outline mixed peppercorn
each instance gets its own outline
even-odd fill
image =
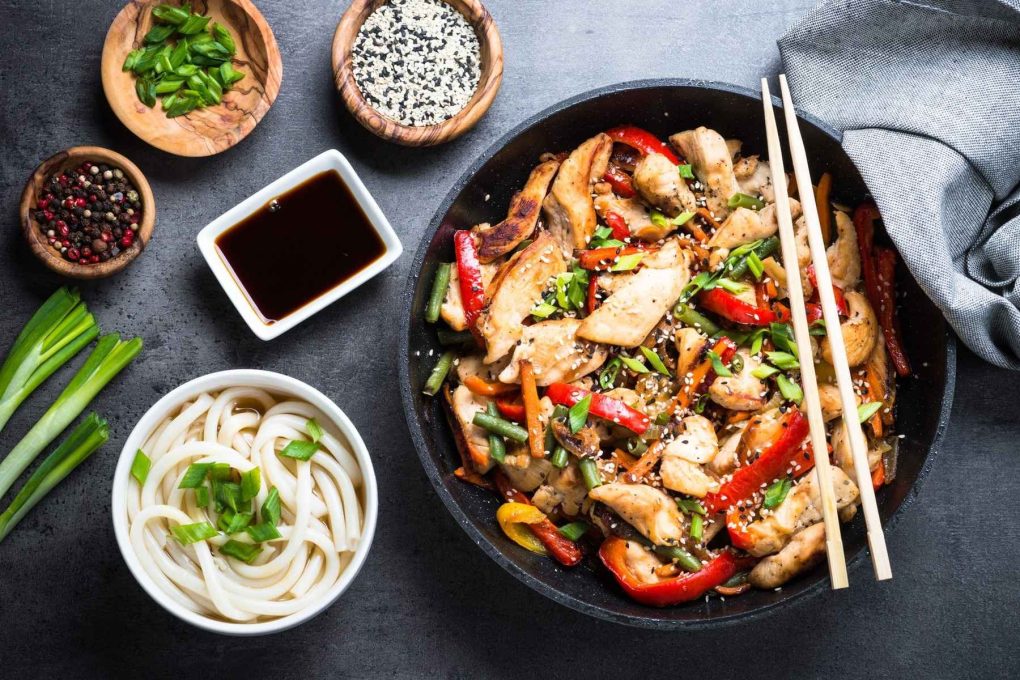
[[[49,244],[67,260],[83,265],[100,263],[118,256],[135,243],[143,212],[139,193],[120,168],[100,163],[85,162],[80,165],[51,175],[44,184],[35,207],[34,218]]]

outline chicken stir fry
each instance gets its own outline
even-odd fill
[[[864,203],[851,215],[830,200],[831,177],[821,177],[816,193],[841,322],[868,442],[871,479],[858,479],[850,458],[814,276],[805,258],[796,273],[786,272],[779,259],[775,197],[768,163],[706,126],[675,133],[666,142],[643,129],[626,126],[595,135],[568,153],[543,158],[511,201],[505,220],[455,232],[455,262],[439,266],[425,318],[445,322],[439,340],[452,349],[442,355],[425,387],[426,395],[444,394],[461,455],[460,479],[497,492],[503,502],[496,517],[509,539],[569,567],[595,554],[629,597],[652,606],[668,606],[714,594],[733,596],[754,588],[776,588],[814,566],[824,555],[824,531],[814,455],[831,456],[834,490],[842,521],[854,517],[862,483],[880,487],[894,476],[897,438],[892,434],[896,376],[910,373],[899,339],[893,292],[895,253],[872,243],[877,209]],[[810,447],[798,367],[804,359],[816,362],[830,448],[818,453]],[[815,357],[797,356],[785,287],[790,274],[805,281]],[[803,241],[803,219],[798,201],[790,202]]]

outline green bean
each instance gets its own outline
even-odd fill
[[[559,419],[567,417],[569,412],[567,408],[561,405],[556,405],[553,411],[548,425],[545,432],[544,447],[545,451],[555,453],[558,447],[554,435],[552,426],[553,420]],[[564,467],[566,463],[564,458]]]
[[[490,434],[488,438],[490,458],[500,463],[504,462],[505,458],[505,442],[501,436],[494,434]],[[487,414],[491,416],[498,417],[499,413],[497,408],[494,402],[490,402],[487,406]]]
[[[711,336],[720,331],[720,327],[712,321],[697,311],[690,305],[683,303],[678,303],[674,309],[674,316],[686,325],[694,328],[707,335]]]
[[[473,424],[495,434],[523,443],[528,440],[528,433],[526,429],[516,424],[496,416],[492,416],[483,412],[477,412],[472,420]]]
[[[601,476],[595,460],[589,457],[580,458],[578,465],[586,486],[589,491],[597,487],[602,485]]]
[[[437,332],[438,339],[440,344],[446,346],[467,344],[474,341],[474,337],[470,331],[454,331],[444,328],[439,328]]]
[[[427,396],[434,396],[441,388],[452,365],[455,355],[453,351],[447,351],[440,357],[425,384],[423,391]]]
[[[451,275],[451,263],[440,263],[436,269],[431,292],[426,308],[425,315],[425,320],[430,323],[435,323],[439,318],[441,306],[445,298],[450,281]]]
[[[568,452],[561,446],[556,446],[550,459],[550,462],[555,468],[562,469],[566,467],[568,463]]]
[[[699,559],[687,551],[677,546],[659,546],[654,549],[657,554],[677,562],[680,567],[689,572],[696,572],[701,570],[702,564]]]

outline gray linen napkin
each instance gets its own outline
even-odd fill
[[[1020,108],[1020,0],[950,0],[902,3],[891,0],[830,0],[822,3],[778,42],[796,104],[844,132],[843,145],[860,170],[880,208],[887,230],[913,275],[967,345],[989,363],[1020,370]]]

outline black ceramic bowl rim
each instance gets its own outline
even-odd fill
[[[789,596],[748,611],[705,619],[685,620],[661,618],[654,615],[656,610],[649,608],[648,615],[638,616],[619,613],[577,598],[547,584],[526,572],[477,529],[443,483],[443,473],[432,461],[414,404],[409,361],[410,352],[411,314],[415,290],[429,246],[443,219],[475,174],[495,155],[517,137],[557,113],[583,102],[621,91],[668,87],[698,88],[758,98],[760,93],[744,87],[722,82],[687,79],[648,79],[627,82],[594,89],[564,100],[530,117],[497,140],[460,176],[437,210],[421,240],[411,267],[400,306],[402,311],[398,353],[399,382],[404,413],[415,448],[430,481],[447,509],[476,545],[505,570],[537,592],[558,603],[590,616],[627,625],[662,630],[700,630],[754,621],[766,614],[818,595],[827,589],[827,577]],[[951,411],[955,385],[956,365],[956,340],[947,327],[945,335],[945,378],[935,436],[908,494],[884,524],[886,535],[892,530],[903,512],[913,501],[933,465],[944,438]],[[797,110],[798,118],[815,126],[838,143],[843,138],[840,132],[806,112]],[[859,569],[861,563],[869,560],[866,549],[861,549],[847,567],[861,580],[873,578],[870,570]],[[783,102],[773,95],[773,105],[781,111]]]

